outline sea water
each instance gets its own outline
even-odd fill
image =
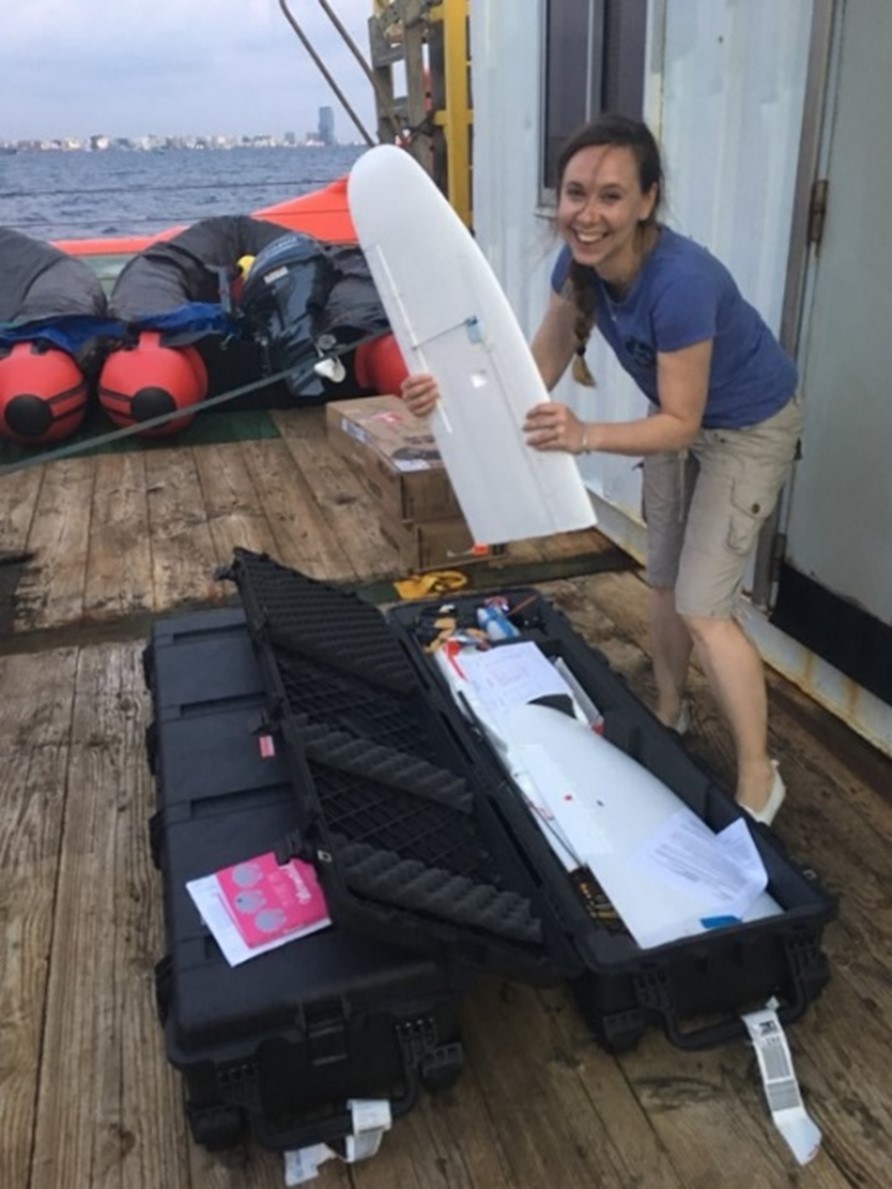
[[[0,224],[41,240],[149,234],[177,225],[186,225],[210,216],[245,214],[320,188],[346,173],[363,150],[362,146],[327,147],[136,150],[113,149],[102,151],[24,151],[0,157]]]

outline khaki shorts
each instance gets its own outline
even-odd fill
[[[701,429],[688,451],[648,455],[644,462],[644,509],[648,532],[647,580],[652,587],[674,588],[676,608],[681,614],[700,617],[730,618],[748,557],[762,524],[772,512],[794,456],[803,425],[802,400],[797,394],[775,415],[754,426],[741,429]]]

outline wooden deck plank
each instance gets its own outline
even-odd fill
[[[145,458],[141,451],[98,456],[94,462],[95,474],[84,602],[84,616],[94,619],[104,619],[152,609],[154,605],[152,562],[147,500]]]
[[[284,1189],[284,1159],[281,1154],[246,1145],[222,1152],[210,1153],[191,1142],[189,1149],[188,1171],[184,1168],[176,1189]],[[346,1166],[340,1160],[330,1160],[321,1167],[318,1179],[309,1182],[313,1189],[350,1189],[352,1183]]]
[[[209,528],[193,450],[180,447],[148,451],[145,456],[155,600],[155,611],[162,612],[178,606],[219,602],[224,596],[221,587],[213,578],[216,556]]]
[[[1,1176],[3,1185],[30,1185],[40,1056],[44,1037],[44,1016],[56,903],[56,882],[62,831],[77,650],[66,649],[37,656],[6,656],[0,660],[0,871],[0,950],[5,957],[0,966],[0,1062]]]
[[[612,543],[595,528],[552,534],[542,539],[543,554],[546,560],[554,560],[583,555],[605,552],[613,548]]]
[[[85,650],[81,653],[68,778],[68,793],[37,1112],[33,1187],[177,1185],[185,1153],[182,1124],[174,1110],[178,1096],[173,1077],[153,1056],[157,1049],[148,1047],[151,1011],[151,951],[157,943],[160,902],[147,874],[146,846],[135,841],[144,832],[149,796],[143,737],[144,715],[137,647],[131,644]]]
[[[0,476],[0,553],[17,553],[24,550],[30,531],[44,474],[43,466],[36,466],[12,475]]]
[[[543,539],[539,538],[523,539],[507,543],[504,554],[494,557],[490,563],[494,569],[507,566],[534,564],[539,563],[544,560],[545,554],[543,546]]]
[[[64,806],[65,775],[68,761],[68,744],[51,742],[9,749],[0,746],[0,869],[4,873],[0,887],[0,941],[3,957],[0,974],[0,1098],[2,1183],[7,1186],[26,1186],[29,1182],[34,1130],[34,1116],[47,989],[47,971],[53,933],[56,879]]]
[[[0,750],[13,756],[20,749],[24,755],[35,746],[67,745],[70,739],[72,707],[77,656],[77,648],[68,648],[33,654],[22,654],[0,657]]]
[[[435,1189],[443,1184],[460,1189],[500,1189],[507,1185],[506,1170],[487,1119],[484,1104],[470,1073],[458,1091],[424,1097],[416,1110],[406,1117],[400,1132],[411,1138],[412,1148],[417,1154],[414,1160],[416,1179],[426,1189]],[[386,1189],[383,1165],[377,1182]],[[357,1189],[367,1189],[365,1182],[357,1179]]]
[[[62,622],[74,622],[82,618],[93,487],[95,473],[93,459],[77,458],[62,461],[46,468],[26,545],[37,557],[25,570],[17,592],[16,630],[40,629]]]
[[[261,443],[244,443],[243,448],[257,487],[259,503],[265,513],[274,541],[273,556],[282,563],[318,579],[338,582],[356,580],[357,572],[318,505],[314,494],[284,440]]]
[[[564,1189],[587,1189],[592,1185],[625,1189],[635,1176],[605,1129],[586,1090],[562,1054],[552,1049],[543,1008],[532,988],[492,983],[480,989],[474,998],[474,1011],[468,1015],[465,1037],[474,1071],[483,1093],[490,1121],[509,1168],[508,1183],[515,1189],[536,1189],[540,1186],[559,1185]]]
[[[275,554],[276,541],[260,501],[249,463],[241,442],[220,445],[195,447],[194,454],[207,519],[217,563],[227,564],[235,547],[241,547],[258,552]],[[269,440],[253,443],[257,472],[264,471],[264,455],[269,453]]]
[[[744,1041],[702,1053],[679,1054],[659,1033],[649,1033],[633,1052],[621,1056],[620,1063],[631,1087],[671,1159],[682,1185],[720,1185],[729,1189],[748,1189],[752,1185],[769,1186],[785,1183],[796,1165],[780,1136],[774,1130],[764,1104],[757,1075],[751,1077],[752,1055]]]
[[[355,574],[367,579],[392,576],[400,571],[395,548],[382,535],[374,501],[345,458],[330,446],[325,429],[324,410],[277,411],[274,420],[304,477],[312,476],[311,491],[325,519],[349,558]]]
[[[630,1184],[637,1178],[648,1189],[683,1189],[685,1183],[679,1176],[668,1151],[634,1092],[617,1058],[592,1041],[585,1024],[566,988],[549,988],[540,991],[538,996],[544,1008],[551,1048],[556,1058],[576,1073],[592,1105],[593,1110],[620,1153],[634,1153],[634,1162],[630,1164]]]

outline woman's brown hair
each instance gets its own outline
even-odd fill
[[[627,147],[632,151],[637,163],[641,191],[646,194],[656,185],[657,198],[645,223],[654,224],[663,189],[663,174],[659,149],[653,135],[644,123],[618,114],[604,113],[578,130],[564,145],[557,162],[557,194],[559,199],[568,162],[581,150],[589,147],[607,145]],[[576,309],[574,332],[577,345],[572,367],[573,378],[580,384],[593,387],[595,382],[585,359],[585,350],[595,324],[595,293],[589,270],[571,259],[567,277],[566,290]]]

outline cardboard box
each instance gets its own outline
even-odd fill
[[[475,547],[470,530],[461,516],[430,521],[406,522],[383,519],[380,526],[382,534],[398,551],[400,567],[407,573],[461,567],[470,563],[485,560],[500,551],[499,547]]]
[[[435,442],[424,421],[413,416],[396,396],[373,396],[326,404],[326,416],[329,439],[335,448],[354,463],[385,514],[383,518],[399,521],[429,521],[460,516],[460,509]]]

